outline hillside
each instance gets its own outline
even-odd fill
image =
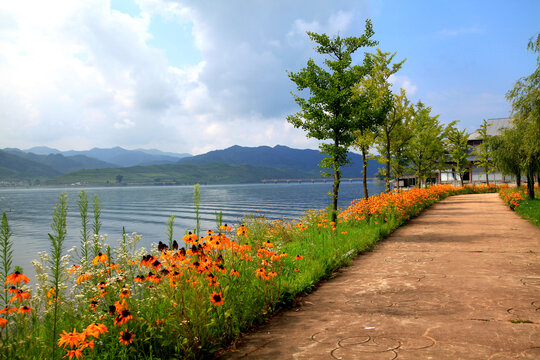
[[[62,185],[78,183],[90,185],[134,184],[191,184],[201,183],[206,184],[223,184],[256,183],[269,178],[304,178],[313,176],[313,174],[293,169],[280,169],[242,164],[208,163],[204,164],[170,164],[109,169],[101,169],[83,170],[62,175],[45,183],[49,185]]]
[[[41,178],[51,178],[60,175],[60,172],[55,170],[50,167],[31,160],[26,159],[6,151],[0,150],[0,180],[17,180]]]
[[[116,167],[116,165],[102,161],[82,155],[69,156],[65,156],[59,153],[54,154],[42,155],[26,152],[16,149],[4,149],[14,155],[45,165],[61,173],[66,173],[83,169],[106,168]]]
[[[257,166],[266,166],[284,169],[296,169],[307,172],[314,173],[316,177],[320,177],[320,173],[321,169],[318,165],[325,156],[316,150],[304,149],[303,150],[290,148],[286,146],[278,145],[274,147],[265,146],[255,147],[247,147],[235,146],[222,150],[211,151],[205,154],[180,159],[178,163],[185,164],[204,164],[212,162],[219,162],[231,164],[247,164]],[[345,166],[342,170],[342,176],[348,178],[358,178],[362,176],[362,156],[354,153],[349,153],[349,157],[351,162],[351,166]],[[382,165],[375,160],[369,160],[368,172],[367,176],[372,179]]]

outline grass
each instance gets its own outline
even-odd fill
[[[140,236],[136,234],[123,234],[117,244],[105,244],[106,236],[95,235],[89,239],[81,233],[81,247],[95,249],[90,262],[76,252],[58,255],[58,246],[35,262],[37,281],[33,288],[24,277],[5,269],[11,268],[9,251],[3,251],[0,281],[6,284],[2,306],[0,313],[0,359],[14,358],[29,359],[47,358],[132,359],[209,358],[236,339],[245,331],[262,322],[277,311],[290,305],[298,296],[311,291],[321,280],[329,277],[338,269],[346,265],[360,252],[368,250],[379,240],[432,204],[450,195],[477,192],[493,192],[498,188],[482,186],[461,188],[445,185],[393,194],[383,194],[353,201],[349,207],[341,212],[337,223],[329,222],[326,210],[310,210],[299,220],[291,222],[267,219],[260,215],[247,217],[233,229],[217,220],[216,229],[199,235],[188,233],[179,238],[167,233],[166,244],[160,242],[148,250],[138,247]],[[7,220],[2,223],[1,248],[9,249],[9,231]],[[94,208],[94,222],[99,225],[99,201]],[[52,229],[58,228],[58,217],[56,211]],[[179,247],[176,239],[185,244],[184,249]],[[52,234],[51,241],[59,236]]]
[[[540,227],[540,191],[538,187],[535,187],[535,199],[528,199],[526,196],[526,191],[524,187],[519,188],[508,188],[500,190],[500,195],[509,209],[513,210],[523,218],[529,220],[533,224]]]

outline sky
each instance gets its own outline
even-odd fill
[[[310,57],[319,60],[306,33],[310,31],[341,37],[363,35],[366,18],[373,22],[376,47],[359,49],[354,58],[360,64],[365,52],[375,52],[376,48],[396,54],[395,60],[407,59],[402,68],[392,79],[394,91],[404,88],[411,102],[422,101],[443,124],[459,119],[458,126],[473,133],[484,119],[508,116],[511,109],[504,95],[519,78],[531,74],[536,65],[536,55],[526,51],[528,39],[540,32],[540,0],[493,1],[343,0],[337,1],[303,0],[186,1],[180,0],[23,0],[0,2],[0,148],[46,146],[62,150],[84,150],[96,147],[153,148],[170,152],[198,154],[235,145],[247,146],[274,145],[316,149],[319,143],[287,122],[286,117],[299,111],[291,93],[297,90],[286,73],[300,71]]]

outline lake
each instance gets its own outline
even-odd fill
[[[180,240],[187,229],[192,230],[195,226],[195,212],[193,202],[193,186],[148,186],[146,187],[123,187],[85,188],[89,201],[89,217],[92,218],[92,208],[91,204],[94,194],[98,195],[102,203],[101,228],[100,234],[108,234],[107,243],[114,247],[121,237],[123,225],[127,233],[137,232],[143,236],[140,245],[150,250],[150,245],[159,241],[166,241],[166,225],[168,217],[172,214],[176,215],[174,232],[176,240]],[[237,224],[245,214],[261,214],[270,219],[297,219],[308,209],[319,209],[327,207],[330,202],[331,183],[293,183],[230,185],[200,185],[201,200],[200,207],[201,230],[216,229],[216,212],[222,211],[224,223]],[[50,225],[54,208],[59,195],[63,192],[67,192],[69,205],[67,227],[66,249],[79,245],[80,223],[77,202],[81,188],[38,188],[16,189],[0,189],[0,213],[5,211],[11,229],[14,254],[13,266],[20,265],[28,276],[34,276],[34,271],[30,261],[38,258],[38,251],[49,251],[50,245],[47,234],[51,232]],[[353,199],[362,197],[363,189],[361,182],[343,182],[340,187],[339,206],[346,207]],[[367,182],[371,195],[384,191],[384,182]]]

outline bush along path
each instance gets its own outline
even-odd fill
[[[316,291],[300,300],[293,309],[284,312],[245,337],[227,352],[222,354],[220,359],[487,359],[540,359],[540,305],[538,297],[540,286],[540,269],[538,255],[540,251],[540,229],[506,209],[496,193],[452,196],[436,204],[377,244],[374,252],[366,252],[356,258],[350,266],[336,272],[333,279],[321,283]]]
[[[67,197],[61,194],[53,215],[50,253],[41,254],[34,263],[37,276],[36,284],[32,284],[19,268],[13,267],[9,223],[4,213],[0,234],[0,280],[4,286],[0,299],[0,359],[60,358],[131,359],[208,358],[239,337],[241,333],[264,321],[278,310],[291,305],[295,298],[310,291],[322,280],[349,263],[358,253],[369,249],[379,240],[432,204],[448,196],[465,193],[494,192],[498,188],[481,186],[460,188],[445,185],[371,197],[367,200],[356,200],[340,214],[337,222],[329,222],[326,211],[310,210],[299,221],[287,222],[256,216],[247,217],[233,229],[216,218],[216,229],[201,232],[198,223],[194,230],[175,240],[172,232],[173,216],[170,220],[168,238],[148,250],[137,247],[140,235],[124,233],[116,245],[105,244],[106,236],[99,235],[100,215],[99,199],[93,199],[94,223],[89,224],[87,199],[82,192],[78,205],[81,215],[81,244],[77,251],[68,253],[62,246],[66,231]]]

